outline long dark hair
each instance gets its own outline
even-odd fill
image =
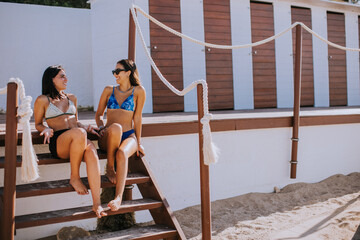
[[[60,65],[52,65],[54,66],[50,66],[44,71],[42,79],[42,93],[43,95],[47,95],[51,97],[53,99],[61,98],[61,96],[60,94],[55,87],[53,82],[53,78],[62,70],[64,70],[62,66]]]
[[[117,64],[121,64],[124,68],[127,71],[131,71],[131,73],[129,77],[131,85],[133,86],[137,86],[141,85],[141,83],[139,77],[138,71],[136,65],[132,60],[127,59],[123,59],[119,61],[118,60]]]

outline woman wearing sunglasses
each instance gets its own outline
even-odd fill
[[[116,67],[112,72],[118,85],[105,87],[100,98],[98,108],[95,117],[96,122],[100,130],[99,146],[103,150],[107,152],[107,156],[106,175],[112,183],[116,183],[116,190],[114,200],[110,201],[108,205],[112,211],[118,210],[121,204],[128,170],[128,158],[135,153],[144,155],[144,150],[141,144],[142,112],[145,100],[145,90],[140,84],[138,73],[135,63],[132,60],[124,59],[117,62]],[[107,107],[107,120],[105,125],[103,120],[104,112]]]
[[[68,81],[64,69],[60,66],[50,66],[45,70],[42,80],[42,94],[36,100],[34,106],[35,127],[44,138],[44,144],[49,142],[49,149],[53,157],[57,157],[63,159],[70,159],[71,172],[70,179],[70,183],[78,194],[83,195],[88,194],[88,189],[83,183],[80,178],[79,172],[81,161],[84,160],[86,164],[87,174],[93,201],[93,210],[99,218],[107,215],[101,206],[100,197],[100,170],[99,161],[95,146],[91,141],[87,139],[87,132],[97,134],[92,126],[85,126],[78,121],[77,116],[77,99],[75,95],[65,93]],[[47,124],[47,127],[43,124],[44,117]]]

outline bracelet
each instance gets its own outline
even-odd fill
[[[99,132],[107,127],[103,126],[100,126],[99,128]]]

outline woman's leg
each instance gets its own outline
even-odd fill
[[[88,190],[81,181],[79,173],[80,165],[83,158],[87,140],[87,135],[85,130],[81,128],[74,128],[65,132],[58,137],[57,142],[57,154],[59,158],[66,159],[70,159],[71,170],[70,179],[70,183],[78,194],[83,195],[88,194]]]
[[[100,149],[107,151],[107,160],[106,171],[106,175],[110,181],[111,182],[115,184],[116,182],[116,175],[114,165],[116,152],[119,147],[121,142],[122,132],[122,127],[120,124],[114,123],[108,127],[104,130],[104,134],[98,141]]]
[[[136,152],[138,147],[137,143],[133,135],[122,142],[116,154],[117,167],[116,168],[116,189],[115,196],[114,200],[110,201],[108,205],[111,209],[112,211],[116,211],[120,208],[122,200],[128,169],[128,158]]]
[[[101,206],[100,195],[101,182],[100,171],[100,167],[99,160],[96,149],[94,145],[91,141],[87,139],[87,144],[84,155],[84,160],[86,164],[87,174],[89,184],[93,201],[93,210],[96,214],[98,218],[100,218],[107,215]]]

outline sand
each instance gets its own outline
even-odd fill
[[[252,193],[213,202],[211,206],[212,212],[212,239],[280,239],[284,240],[297,239],[334,239],[339,240],[360,239],[360,231],[355,235],[360,223],[360,173],[353,173],[346,176],[338,174],[330,177],[318,183],[297,183],[286,186],[277,193]],[[200,206],[194,206],[174,212],[188,239],[201,239],[201,213]]]

